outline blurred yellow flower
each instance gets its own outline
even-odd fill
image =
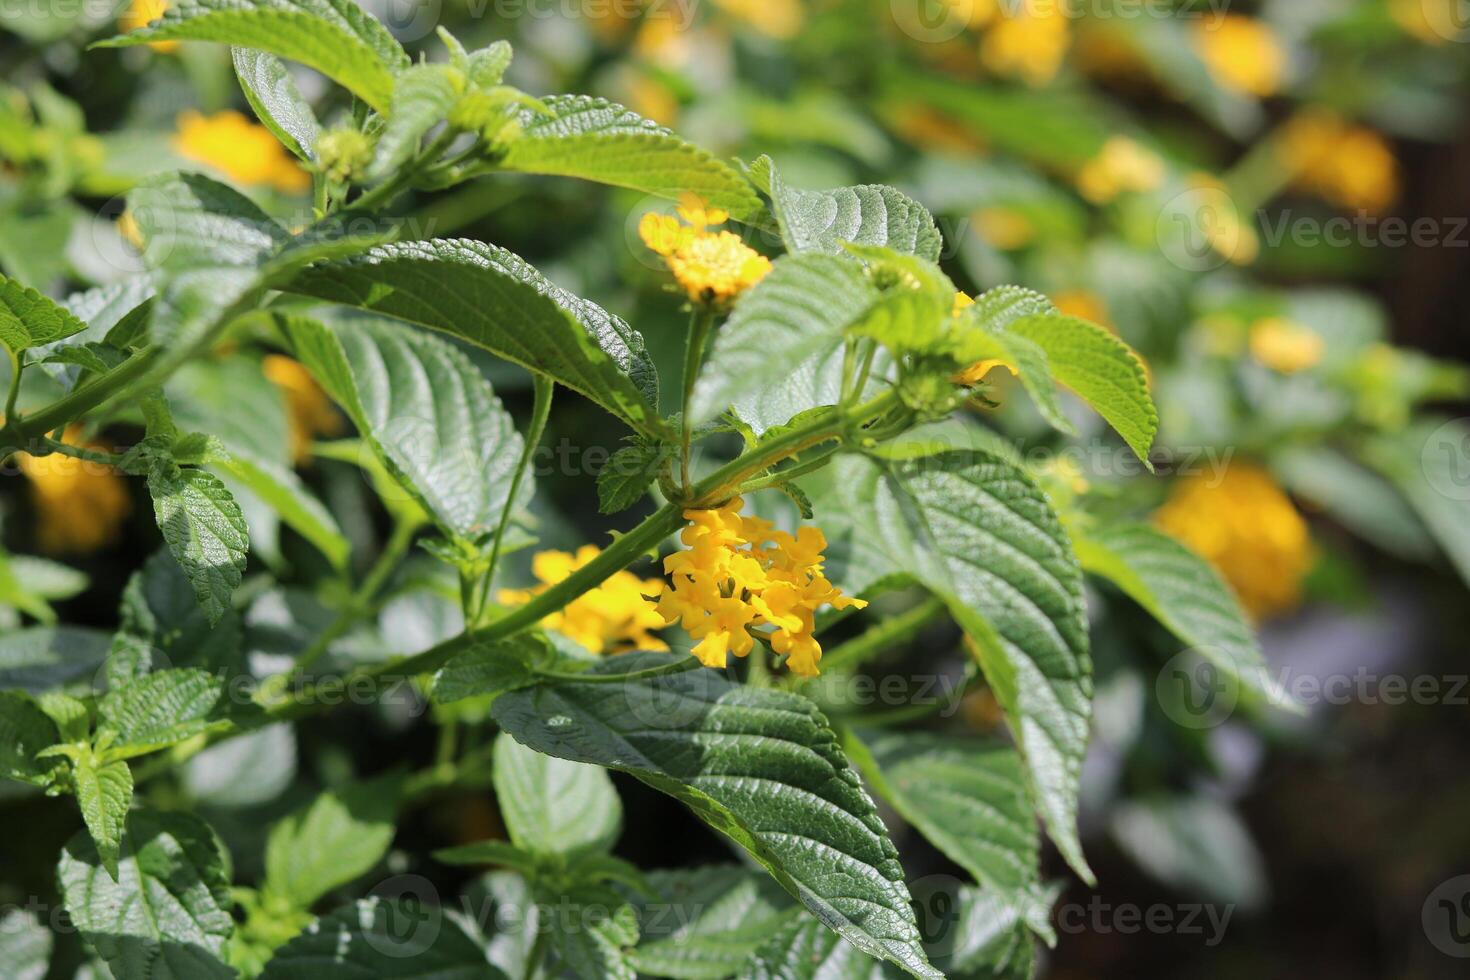
[[[973,216],[978,232],[988,243],[996,248],[1009,251],[1024,248],[1036,239],[1036,229],[1030,218],[1024,213],[1016,209],[1002,206],[992,206],[979,209]]]
[[[664,650],[668,647],[649,631],[663,628],[665,622],[654,603],[645,596],[657,594],[664,586],[660,579],[641,579],[624,569],[614,574],[597,587],[583,594],[559,611],[543,618],[542,625],[567,637],[593,653],[619,653],[637,650]],[[563,551],[543,551],[533,557],[532,572],[542,585],[526,590],[502,590],[497,598],[504,605],[521,605],[568,577],[600,555],[600,549],[594,545],[582,545],[574,555]]]
[[[1056,292],[1051,298],[1054,306],[1064,315],[1079,318],[1103,326],[1112,327],[1105,302],[1095,293],[1082,289],[1073,289]]]
[[[640,239],[653,251],[661,256],[677,281],[694,302],[725,306],[747,289],[762,280],[772,267],[768,259],[747,246],[738,236],[728,231],[715,232],[710,229],[729,220],[727,211],[707,207],[695,197],[687,196],[677,208],[678,217],[651,212],[644,215],[639,226]]]
[[[707,666],[723,669],[731,653],[744,658],[755,647],[751,627],[772,626],[775,630],[763,635],[775,652],[788,656],[787,667],[798,676],[817,676],[822,649],[814,635],[816,611],[823,606],[863,608],[866,602],[844,596],[823,574],[824,535],[816,527],[801,527],[795,536],[776,529],[765,519],[740,516],[744,500],[738,498],[715,510],[687,510],[684,517],[693,523],[680,534],[686,549],[665,558],[664,567],[673,584],[665,585],[657,606],[666,624],[677,622],[698,642],[692,652]]]
[[[1166,532],[1179,539],[1217,567],[1239,597],[1246,610],[1258,620],[1294,609],[1300,602],[1302,582],[1313,562],[1313,550],[1307,524],[1289,499],[1267,472],[1251,464],[1235,463],[1221,474],[1203,473],[1177,481],[1167,502],[1155,513],[1155,522]]]
[[[145,27],[162,17],[168,8],[168,0],[133,0],[119,18],[118,27],[121,32],[129,32]],[[161,53],[172,52],[179,47],[180,41],[156,41],[148,43],[148,47]]]
[[[180,155],[217,169],[238,183],[248,186],[268,185],[286,193],[302,193],[311,187],[311,178],[268,130],[251,122],[242,114],[232,109],[207,116],[191,110],[178,117],[178,131],[173,140],[174,148]]]
[[[680,110],[679,100],[671,89],[661,81],[635,71],[627,80],[628,106],[640,115],[666,126],[672,126],[677,122]]]
[[[1253,357],[1262,364],[1282,374],[1292,374],[1311,369],[1320,363],[1325,352],[1325,340],[1321,335],[1301,325],[1280,317],[1270,317],[1258,321],[1252,325],[1249,336],[1249,345]]]
[[[1092,203],[1106,204],[1125,192],[1148,192],[1160,186],[1167,175],[1164,161],[1155,153],[1131,139],[1123,136],[1115,136],[1108,139],[1098,154],[1084,165],[1077,175],[1076,182],[1080,193]]]
[[[915,146],[933,151],[965,155],[982,153],[985,149],[984,141],[967,128],[932,108],[907,102],[895,101],[883,109],[884,118],[892,131]]]
[[[801,0],[715,0],[716,5],[733,16],[747,23],[762,33],[777,40],[791,40],[799,33],[805,21],[805,12]]]
[[[1296,185],[1342,207],[1378,214],[1388,209],[1399,195],[1398,164],[1388,143],[1374,130],[1349,124],[1332,113],[1321,110],[1309,110],[1299,115],[1285,126],[1278,144],[1285,165],[1295,176]]]
[[[1261,21],[1243,15],[1231,14],[1217,21],[1202,20],[1197,23],[1195,31],[1196,49],[1217,83],[1225,88],[1251,96],[1264,97],[1275,94],[1284,82],[1287,66],[1286,50],[1272,29]]]
[[[981,45],[981,61],[986,68],[997,74],[1018,78],[1033,86],[1041,86],[1052,80],[1058,73],[1070,43],[1071,34],[1066,12],[1057,0],[1020,0],[1006,6],[985,32]]]
[[[116,230],[125,242],[138,252],[142,252],[145,245],[141,231],[133,214],[125,210],[119,216],[115,224]]]
[[[1192,217],[1196,228],[1213,250],[1232,264],[1246,266],[1255,262],[1260,253],[1260,240],[1255,228],[1242,220],[1241,213],[1223,182],[1211,174],[1197,171],[1189,177],[1189,183],[1193,194],[1188,216]]]
[[[21,452],[17,457],[20,471],[30,482],[30,498],[36,512],[38,548],[50,554],[93,553],[114,542],[131,510],[131,500],[123,477],[115,470],[102,464],[57,454],[37,457]],[[107,448],[94,443],[80,444],[78,426],[67,428],[63,440],[66,444],[101,450]]]
[[[312,376],[298,361],[282,355],[270,354],[262,360],[262,369],[266,377],[281,390],[286,397],[292,456],[298,463],[310,456],[312,440],[319,435],[338,435],[345,429],[344,420]]]
[[[644,61],[669,69],[677,69],[687,66],[691,60],[693,49],[690,30],[682,29],[669,10],[660,16],[645,16],[635,37],[633,50]]]

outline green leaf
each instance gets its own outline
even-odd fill
[[[622,320],[549,282],[520,258],[494,246],[467,240],[402,243],[373,249],[358,259],[310,268],[282,288],[339,303],[364,308],[448,333],[546,376],[587,397],[643,433],[656,438],[663,430],[657,414],[658,386],[656,371],[644,347],[643,338]]]
[[[754,393],[776,398],[795,413],[816,406],[797,399],[817,386],[809,381],[825,374],[823,367],[835,358],[839,363],[836,381],[839,390],[830,392],[834,403],[840,393],[840,362],[847,328],[865,314],[880,297],[858,263],[834,256],[815,254],[783,257],[775,262],[771,272],[739,300],[730,319],[721,328],[696,386],[690,422],[700,424]],[[782,365],[778,378],[771,378],[774,364]]]
[[[103,868],[95,846],[85,834],[75,835],[63,850],[57,877],[69,915],[83,936],[108,965],[115,980],[160,980],[177,977],[192,980],[227,980],[236,974],[219,960],[233,928],[225,858],[209,826],[190,814],[135,811],[128,817],[122,855],[115,880]]]
[[[236,75],[248,102],[258,118],[289,151],[305,162],[316,161],[316,145],[322,129],[313,110],[300,91],[288,67],[277,57],[269,52],[245,47],[232,47],[231,54]]]
[[[53,944],[52,931],[42,924],[34,912],[13,907],[0,918],[0,963],[5,963],[10,980],[44,980],[49,968]]]
[[[483,840],[467,844],[435,851],[433,857],[441,863],[458,866],[496,866],[511,869],[523,875],[534,875],[542,868],[536,856],[504,840]]]
[[[394,86],[394,73],[409,65],[409,58],[388,30],[352,0],[179,0],[170,4],[162,19],[147,27],[98,43],[102,47],[122,47],[168,40],[212,41],[264,51],[312,67],[345,87],[379,112],[387,111]]]
[[[1074,547],[1085,571],[1109,580],[1197,653],[1216,664],[1234,679],[1278,707],[1293,707],[1294,701],[1270,673],[1252,627],[1237,598],[1215,568],[1185,546],[1153,526],[1139,523],[1110,523],[1074,536]]]
[[[1432,418],[1416,423],[1400,434],[1372,439],[1364,449],[1364,459],[1391,481],[1404,496],[1465,581],[1470,584],[1470,482],[1470,426],[1460,419],[1447,421]]]
[[[75,697],[62,693],[53,691],[38,695],[36,701],[39,707],[56,726],[62,742],[79,743],[88,740],[91,729],[91,712],[87,703]]]
[[[119,881],[119,861],[124,825],[132,800],[134,784],[131,770],[124,760],[102,761],[88,748],[72,756],[72,781],[83,820],[94,844],[100,862],[115,882]]]
[[[81,321],[41,293],[14,280],[0,275],[0,344],[16,354],[34,347],[51,343],[81,332],[86,328]]]
[[[249,545],[248,530],[239,507],[218,477],[199,469],[180,469],[161,464],[148,476],[148,487],[153,500],[157,523],[169,550],[188,578],[199,603],[211,625],[218,623],[231,608],[231,595],[242,579]]]
[[[521,634],[504,640],[492,642],[479,641],[452,659],[435,674],[432,690],[433,700],[439,704],[448,704],[474,697],[494,698],[507,692],[532,685],[535,681],[532,664],[551,655],[548,643],[536,634]]]
[[[663,444],[641,441],[619,449],[598,474],[597,485],[600,514],[616,514],[630,508],[642,498],[651,484],[657,479],[661,468],[667,458]]]
[[[502,169],[527,173],[566,176],[623,187],[675,201],[691,193],[711,207],[727,210],[734,219],[743,221],[757,216],[763,208],[752,187],[734,168],[655,123],[615,103],[586,96],[552,96],[543,101],[552,114],[548,116],[527,110],[522,118],[522,134],[510,144],[499,165]]]
[[[86,687],[89,692],[91,679],[103,665],[111,642],[108,634],[87,628],[67,626],[42,626],[0,633],[0,689],[15,690],[36,694],[64,687]]]
[[[563,968],[582,980],[637,980],[637,973],[625,956],[638,939],[636,911],[616,891],[601,887],[582,887],[565,892],[561,890],[544,892],[541,896],[547,907],[556,907],[558,912],[551,922],[552,945]]]
[[[1158,415],[1150,394],[1148,378],[1142,361],[1125,343],[1103,328],[1078,318],[1053,315],[1030,315],[1009,324],[1009,331],[1031,341],[1045,352],[1054,377],[1080,396],[1108,421],[1141,460],[1152,469],[1148,455],[1158,428]]]
[[[247,454],[232,451],[228,457],[212,463],[261,499],[288,525],[319,550],[337,570],[345,570],[350,558],[351,545],[331,513],[305,485],[295,472],[276,463],[253,458]]]
[[[469,542],[495,529],[507,507],[515,468],[522,451],[522,440],[487,380],[467,356],[440,338],[391,322],[361,317],[330,325],[298,316],[278,319],[297,356],[349,416],[385,466],[448,535]]]
[[[1270,469],[1292,495],[1302,499],[1315,509],[1324,511],[1333,519],[1374,546],[1408,561],[1426,563],[1436,554],[1436,546],[1419,517],[1393,483],[1329,445],[1291,446],[1270,455]]]
[[[395,818],[400,785],[394,776],[368,782],[355,783],[321,793],[310,804],[279,822],[272,830],[266,844],[264,890],[302,909],[308,909],[322,896],[372,870],[386,854],[395,833]]]
[[[866,734],[857,747],[849,737],[850,752],[876,792],[942,852],[1015,910],[1036,934],[1051,937],[1050,900],[1040,882],[1038,833],[1027,793],[1025,771],[1017,751],[1007,746],[968,737],[907,732]]]
[[[57,763],[53,760],[38,760],[36,754],[54,745],[59,739],[57,726],[35,702],[21,694],[0,691],[0,778],[11,779],[38,785],[45,785]]]
[[[743,963],[778,931],[800,914],[789,895],[769,876],[742,867],[720,866],[650,873],[649,880],[658,898],[650,898],[641,909],[639,944],[626,959],[642,974],[679,980],[722,980],[737,973]]]
[[[507,980],[506,975],[486,961],[485,953],[437,904],[425,903],[422,896],[408,892],[397,900],[374,896],[361,899],[322,918],[278,950],[261,975],[260,980],[490,980]]]
[[[130,757],[174,745],[204,733],[222,718],[224,688],[221,679],[203,670],[189,668],[159,671],[136,678],[121,688],[108,691],[98,704],[99,731],[109,731],[118,738],[108,749],[110,756]]]
[[[368,179],[372,182],[383,181],[398,172],[417,153],[421,138],[446,119],[465,88],[464,74],[448,65],[424,63],[411,66],[400,73],[396,79],[388,121],[378,140],[374,158],[368,170]]]
[[[881,460],[849,455],[834,465],[831,496],[819,510],[831,516],[826,531],[846,552],[845,569],[834,563],[834,573],[850,594],[860,594],[885,579],[910,576],[944,599],[972,641],[982,670],[1007,714],[1013,736],[1025,760],[1036,801],[1067,862],[1090,881],[1075,829],[1078,786],[1091,715],[1092,675],[1080,570],[1069,540],[1041,490],[1020,467],[983,451],[955,450],[903,459]]]
[[[575,856],[584,853],[604,853],[610,851],[622,829],[622,804],[606,772],[599,767],[555,758],[527,748],[503,732],[496,740],[494,752],[494,786],[501,813],[514,845],[534,854]]]
[[[895,849],[824,718],[811,702],[797,695],[734,685],[717,672],[698,670],[614,683],[544,679],[533,687],[502,694],[491,709],[494,719],[517,740],[548,755],[622,770],[689,805],[702,820],[734,839],[819,918],[863,949],[897,963],[916,977],[940,977],[923,955]],[[594,665],[586,675],[614,675],[672,662],[668,654],[630,654]]]
[[[814,920],[798,920],[792,922],[768,940],[746,964],[739,974],[739,980],[890,980],[892,974],[876,961]]]
[[[785,185],[769,157],[760,157],[751,168],[751,180],[771,197],[773,210],[780,225],[783,240],[791,253],[814,252],[841,255],[844,243],[889,247],[897,252],[918,256],[937,263],[943,250],[943,239],[929,211],[899,190],[883,185],[865,185],[818,191],[801,190]]]
[[[121,633],[145,643],[153,652],[144,670],[156,667],[197,667],[215,673],[233,674],[241,668],[242,625],[239,616],[232,610],[213,625],[194,596],[190,583],[182,568],[167,550],[158,550],[128,581],[120,608]]]
[[[1007,331],[1011,324],[1027,316],[1056,312],[1050,300],[1038,293],[1016,286],[1000,286],[982,293],[971,307],[966,308],[962,322],[973,325],[977,329],[961,338],[962,361],[972,363],[993,358],[1003,360],[1016,368],[1022,383],[1044,419],[1060,432],[1075,435],[1076,428],[1063,410],[1046,352],[1039,345],[1019,334]]]

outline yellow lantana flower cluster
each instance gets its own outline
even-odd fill
[[[1389,145],[1379,134],[1368,128],[1352,125],[1331,113],[1313,110],[1302,114],[1287,124],[1279,141],[1279,151],[1285,165],[1295,176],[1296,185],[1342,207],[1378,214],[1388,209],[1397,197],[1399,190],[1398,164]]]
[[[822,649],[814,634],[814,614],[822,606],[863,608],[867,602],[846,596],[822,574],[826,539],[818,528],[805,526],[794,535],[775,529],[768,520],[740,515],[744,503],[739,497],[717,510],[687,510],[684,517],[693,523],[680,536],[687,549],[665,558],[664,567],[671,580],[659,597],[658,610],[668,624],[679,622],[698,643],[691,652],[708,667],[724,668],[729,653],[746,657],[755,646],[751,628],[775,627],[765,638],[777,653],[788,655],[787,667],[802,677],[818,676]]]
[[[1196,49],[1216,82],[1223,87],[1249,96],[1264,97],[1276,94],[1285,79],[1287,64],[1287,52],[1273,30],[1263,22],[1244,15],[1229,14],[1218,22],[1200,21],[1195,32]]]
[[[183,112],[178,119],[178,131],[173,140],[174,148],[180,155],[214,168],[242,185],[250,186],[267,185],[286,193],[302,193],[311,187],[310,177],[267,129],[251,122],[242,114],[232,109],[207,116],[194,111]]]
[[[37,457],[22,452],[17,458],[20,471],[30,482],[30,499],[36,512],[38,548],[49,554],[92,553],[114,542],[131,510],[131,500],[123,477],[115,470],[98,463],[57,454]],[[82,445],[79,427],[67,428],[63,441],[71,445]],[[84,448],[105,449],[97,443],[87,443]]]
[[[567,637],[593,653],[620,653],[638,650],[667,650],[667,645],[649,632],[667,625],[656,606],[647,596],[656,594],[664,587],[661,580],[640,578],[625,570],[614,574],[597,587],[581,595],[559,611],[546,616],[540,624]],[[497,600],[506,605],[522,605],[552,586],[561,582],[597,557],[601,550],[594,545],[582,545],[575,554],[555,550],[540,552],[533,558],[532,572],[542,585],[524,590],[501,590]]]
[[[730,216],[726,210],[707,207],[696,198],[686,196],[677,209],[678,217],[650,212],[643,217],[639,226],[640,239],[653,251],[662,257],[678,283],[694,302],[724,306],[766,276],[773,268],[770,260],[754,251],[732,232],[709,230],[726,222]]]
[[[1106,204],[1126,192],[1146,192],[1158,188],[1167,176],[1164,162],[1158,155],[1131,139],[1120,135],[1107,140],[1100,152],[1083,166],[1077,175],[1076,181],[1079,192],[1093,204]]]
[[[1168,501],[1154,514],[1157,525],[1215,565],[1237,594],[1246,610],[1258,620],[1295,608],[1300,603],[1302,582],[1314,561],[1308,526],[1289,498],[1267,472],[1253,465],[1236,463],[1228,467],[1221,476],[1209,472],[1181,480],[1175,486]]]

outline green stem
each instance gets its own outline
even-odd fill
[[[122,455],[70,445],[49,438],[44,440],[45,446],[55,453],[77,459],[113,467],[118,467],[123,459]]]
[[[681,419],[681,485],[687,496],[691,486],[690,461],[693,429],[690,418],[694,390],[702,365],[706,343],[714,321],[714,312],[707,307],[697,305],[692,315],[687,341],[684,368]]]
[[[3,419],[8,420],[14,418],[21,383],[22,367],[19,352],[3,344],[10,362],[11,372],[8,395],[6,400]]]
[[[552,680],[572,681],[579,683],[604,684],[622,683],[687,672],[703,666],[697,658],[690,656],[684,659],[670,663],[625,673],[614,674],[572,673],[539,670],[535,671],[536,676]]]
[[[49,433],[78,419],[145,375],[162,357],[162,349],[153,347],[134,355],[114,369],[47,406],[19,419],[7,413],[5,426],[0,431],[0,447],[23,447],[27,441]]]
[[[538,372],[533,372],[534,400],[531,420],[523,445],[523,449],[510,485],[506,506],[496,530],[487,567],[479,584],[479,594],[472,619],[466,621],[470,629],[478,626],[488,602],[489,594],[502,552],[504,537],[513,519],[522,484],[544,435],[554,397],[555,385],[550,378]]]
[[[828,671],[857,666],[911,639],[946,611],[945,603],[936,597],[930,597],[908,611],[880,622],[862,634],[834,648],[822,656],[822,667]]]
[[[741,495],[783,484],[822,468],[841,447],[839,445],[824,449],[813,457],[763,477],[757,477],[741,485],[738,491]]]
[[[402,193],[408,190],[423,171],[443,154],[459,135],[458,130],[446,127],[416,158],[378,186],[363,193],[350,204],[351,210],[373,212],[384,209]]]

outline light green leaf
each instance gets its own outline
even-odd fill
[[[1393,483],[1330,446],[1290,446],[1270,456],[1270,469],[1290,493],[1322,511],[1374,546],[1409,561],[1425,563],[1435,555],[1436,547],[1422,521]]]
[[[124,825],[131,804],[134,787],[132,773],[125,760],[102,761],[86,747],[72,757],[72,782],[82,816],[101,863],[116,883],[119,879],[119,861]]]
[[[370,318],[352,319],[330,325],[298,316],[277,320],[299,358],[352,420],[388,470],[448,535],[469,542],[495,529],[507,507],[515,468],[522,451],[522,440],[487,380],[470,359],[446,341],[403,325]]]
[[[510,869],[527,876],[536,874],[540,869],[540,861],[536,856],[504,840],[484,840],[435,851],[433,855],[434,859],[445,864],[459,866],[495,866]]]
[[[814,914],[862,949],[895,962],[916,977],[939,978],[924,957],[895,849],[824,718],[811,702],[797,695],[736,685],[713,671],[699,670],[620,682],[544,680],[532,687],[500,695],[491,712],[502,728],[531,748],[558,757],[622,770],[689,805],[700,818],[738,842]],[[632,654],[596,664],[587,674],[613,675],[672,662],[668,654]]]
[[[1074,535],[1074,546],[1083,568],[1112,582],[1197,653],[1214,663],[1236,680],[1277,707],[1290,708],[1295,702],[1270,673],[1250,622],[1236,597],[1214,567],[1180,543],[1153,526],[1139,523],[1111,523]]]
[[[211,41],[264,51],[310,66],[345,87],[379,112],[387,111],[394,86],[394,73],[409,65],[409,58],[388,30],[352,0],[179,0],[170,4],[162,19],[147,27],[98,43],[102,47],[121,47],[171,40]]]
[[[258,118],[289,151],[304,161],[316,161],[316,146],[321,128],[314,111],[301,93],[288,67],[277,56],[265,51],[244,47],[232,47],[231,53],[236,75],[247,100]]]
[[[1034,815],[1028,799],[1024,766],[1014,748],[961,736],[907,732],[863,735],[863,742],[855,747],[849,737],[850,752],[875,791],[943,853],[966,870],[975,880],[1010,906],[1039,935],[1050,937],[1050,900],[1040,882],[1039,841]]]
[[[774,264],[771,272],[739,300],[729,321],[721,327],[697,384],[690,419],[695,425],[706,421],[756,392],[780,398],[782,404],[798,411],[817,406],[794,400],[813,388],[815,379],[825,374],[823,367],[834,358],[838,361],[837,384],[840,390],[840,365],[846,329],[870,309],[879,296],[858,263],[834,256],[815,254],[783,257]],[[778,380],[771,377],[773,364],[782,365]],[[834,403],[840,391],[833,391]]]
[[[98,703],[99,730],[112,732],[118,740],[109,747],[109,755],[130,757],[174,745],[204,733],[223,716],[223,681],[214,675],[196,668],[157,671],[135,678],[121,688],[108,691]]]
[[[189,759],[179,771],[181,782],[192,801],[207,807],[234,809],[255,807],[275,799],[291,785],[297,772],[295,729],[288,723],[276,723],[212,745]]]
[[[300,909],[308,909],[322,896],[372,870],[387,852],[394,835],[399,786],[397,778],[389,777],[368,782],[355,783],[319,794],[310,804],[279,822],[272,830],[266,844],[264,890]]]
[[[836,255],[842,252],[844,243],[881,246],[938,263],[943,249],[943,239],[928,210],[900,191],[884,185],[865,185],[818,191],[801,190],[785,185],[769,157],[760,157],[751,168],[751,180],[770,196],[786,247],[793,253],[812,251]]]
[[[371,182],[384,181],[402,168],[417,152],[421,138],[447,117],[465,88],[464,74],[448,65],[425,63],[411,66],[400,73],[396,79],[388,121],[378,140],[374,159],[369,168],[368,177]]]
[[[1031,315],[1010,323],[1009,331],[1031,341],[1045,352],[1054,378],[1080,396],[1108,421],[1141,460],[1152,469],[1148,455],[1158,428],[1158,415],[1150,394],[1148,378],[1142,361],[1125,343],[1103,328],[1078,318],[1053,315]]]
[[[97,670],[103,666],[111,641],[109,634],[92,629],[68,626],[43,626],[0,633],[0,689],[18,690],[36,694],[59,688],[79,686],[88,687]]]
[[[503,732],[496,740],[494,755],[494,786],[501,813],[515,846],[535,854],[572,856],[609,851],[622,830],[622,804],[606,772],[599,767],[555,758],[525,747]]]
[[[265,502],[281,519],[321,552],[335,569],[345,569],[350,557],[351,545],[330,512],[293,471],[275,463],[257,459],[238,452],[231,452],[228,457],[211,464],[230,476]]]
[[[658,899],[649,899],[641,911],[639,945],[627,955],[628,961],[642,974],[679,980],[722,980],[735,974],[744,962],[774,934],[800,915],[790,896],[769,876],[741,867],[721,866],[650,873],[648,877]]]
[[[743,221],[757,216],[763,208],[752,187],[733,167],[655,123],[615,103],[593,97],[568,95],[549,97],[543,101],[553,114],[548,116],[527,110],[522,119],[523,132],[511,143],[499,165],[505,170],[572,177],[628,188],[674,201],[690,193],[712,207],[727,210],[734,219]]]
[[[37,753],[54,745],[59,739],[57,726],[36,703],[24,695],[8,692],[0,692],[0,778],[16,780],[44,786],[56,764],[55,760],[41,760],[36,758]]]
[[[5,963],[9,980],[44,980],[49,969],[53,943],[52,931],[41,923],[34,912],[13,907],[0,918],[0,963]]]
[[[68,913],[81,934],[106,962],[115,980],[228,980],[236,975],[220,959],[233,928],[225,858],[209,826],[190,814],[135,811],[128,817],[123,852],[115,880],[103,868],[94,844],[84,833],[71,838],[62,855],[57,875]]]
[[[1384,436],[1370,442],[1364,449],[1364,459],[1391,481],[1404,496],[1465,581],[1470,584],[1470,426],[1463,420],[1426,419],[1391,437]]]
[[[248,530],[239,506],[218,478],[202,470],[172,468],[165,464],[157,466],[147,479],[158,526],[169,549],[189,580],[201,607],[212,625],[218,623],[231,608],[231,595],[242,579],[248,550]]]
[[[83,322],[37,291],[14,280],[0,275],[0,344],[16,354],[34,347],[52,343],[85,330]]]
[[[519,257],[493,246],[466,239],[402,244],[375,248],[359,259],[325,264],[305,271],[282,288],[339,303],[364,308],[449,333],[548,377],[582,394],[646,435],[657,436],[663,431],[657,413],[657,375],[641,336],[623,321],[595,305],[553,285]]]
[[[1055,312],[1052,302],[1042,295],[1020,287],[1000,286],[983,293],[964,312],[962,323],[973,325],[974,330],[960,339],[964,362],[973,363],[990,359],[1003,360],[1016,369],[1022,383],[1044,419],[1060,432],[1075,435],[1076,428],[1064,412],[1046,353],[1040,346],[1019,334],[1006,330],[1012,323],[1027,316]]]
[[[1026,764],[1035,800],[1067,861],[1085,878],[1091,880],[1075,829],[1078,786],[1091,714],[1092,676],[1080,571],[1071,544],[1042,492],[1020,467],[983,451],[956,450],[887,461],[849,455],[836,463],[823,513],[831,515],[826,531],[846,554],[845,568],[834,562],[834,573],[850,594],[860,594],[881,580],[909,576],[943,598],[972,641],[982,670],[1007,714],[1009,725]]]
[[[281,948],[266,966],[260,980],[494,980],[507,980],[504,973],[487,962],[484,951],[435,903],[423,903],[422,896],[408,894],[398,899],[372,897],[361,899],[318,920]]]

